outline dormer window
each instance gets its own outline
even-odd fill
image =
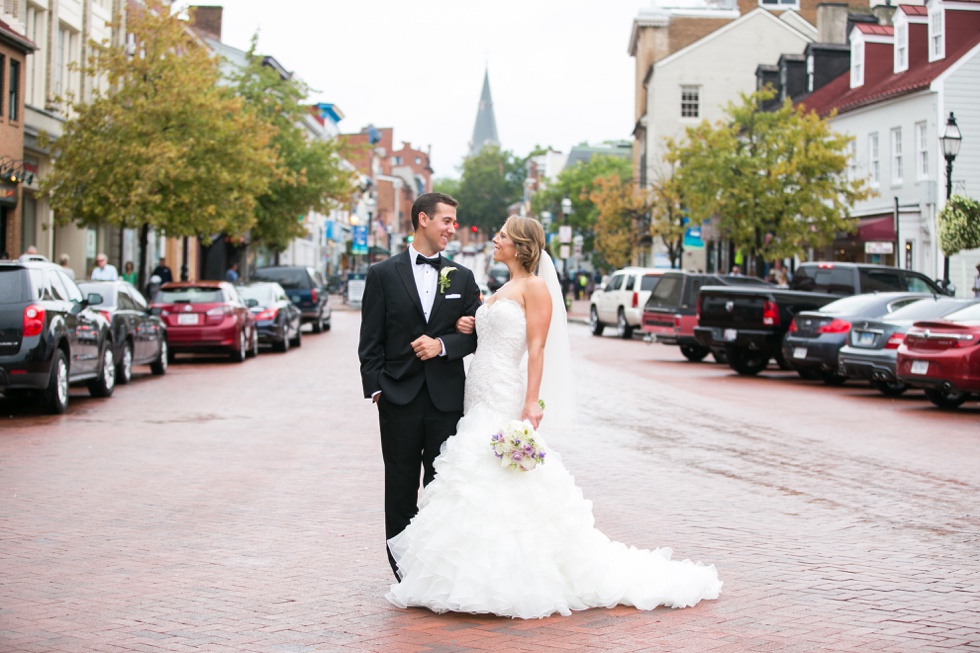
[[[909,64],[909,24],[904,12],[900,10],[895,14],[894,27],[895,42],[894,49],[894,73],[900,73],[908,70]]]
[[[941,0],[935,0],[928,5],[928,38],[929,42],[928,53],[928,59],[930,63],[945,58],[945,17],[942,2]]]
[[[860,32],[856,30],[852,33],[851,42],[851,64],[850,87],[853,88],[863,86],[864,82],[865,60],[865,44],[864,39]]]

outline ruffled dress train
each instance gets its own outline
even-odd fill
[[[401,579],[385,596],[398,607],[421,606],[439,612],[485,613],[529,619],[590,608],[626,605],[646,610],[659,606],[688,607],[719,596],[722,584],[713,565],[671,560],[671,549],[642,550],[613,541],[595,528],[591,501],[585,499],[559,457],[538,434],[537,441],[547,452],[545,463],[526,473],[502,467],[491,451],[490,439],[507,421],[520,418],[524,392],[520,360],[526,350],[523,307],[509,300],[499,299],[476,313],[480,346],[469,368],[464,415],[436,461],[436,478],[422,492],[419,512],[404,531],[389,540],[389,547],[398,565]]]

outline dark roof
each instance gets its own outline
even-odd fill
[[[928,26],[920,23],[909,23],[909,69],[897,74],[893,72],[893,44],[868,42],[865,46],[865,82],[862,86],[850,89],[850,70],[803,99],[799,103],[823,116],[835,109],[841,113],[886,99],[928,88],[933,81],[980,43],[980,11],[958,11],[953,7],[946,6],[945,58],[932,62],[928,62]],[[887,32],[877,31],[866,32],[864,28],[881,26],[857,25],[864,34],[891,35],[892,27]],[[918,15],[922,14],[905,10],[907,14]]]
[[[38,46],[24,36],[15,31],[10,25],[0,19],[0,41],[4,42],[26,53],[31,53],[37,50]]]

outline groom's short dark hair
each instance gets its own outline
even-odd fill
[[[442,203],[452,207],[457,207],[459,203],[456,199],[446,194],[437,192],[421,194],[413,204],[411,215],[413,228],[417,230],[419,225],[419,214],[423,212],[431,216],[435,211],[437,204]]]

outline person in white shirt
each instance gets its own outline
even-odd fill
[[[976,265],[977,273],[974,280],[973,289],[975,298],[980,298],[980,263]]]
[[[68,254],[65,253],[60,256],[59,261],[60,265],[66,274],[73,280],[75,280],[75,275],[74,271],[70,266],[70,258]]]
[[[96,258],[96,266],[93,270],[91,276],[91,280],[104,280],[113,281],[119,278],[117,268],[107,262],[107,256],[103,253],[99,253]]]

